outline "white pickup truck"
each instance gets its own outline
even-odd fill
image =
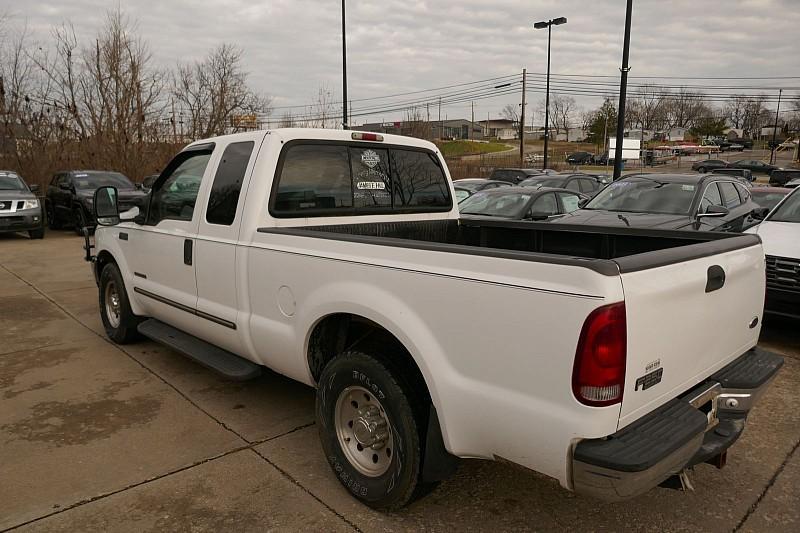
[[[758,236],[571,226],[530,222],[460,220],[446,165],[434,144],[406,137],[344,131],[287,129],[230,135],[191,143],[167,165],[143,205],[119,214],[114,188],[99,188],[93,201],[99,226],[91,259],[99,288],[100,313],[109,338],[122,344],[144,334],[231,378],[248,379],[265,367],[317,388],[316,418],[323,449],[335,476],[358,499],[376,508],[396,509],[454,471],[458,457],[505,460],[551,476],[567,489],[613,501],[635,496],[703,461],[722,466],[727,450],[742,433],[748,411],[782,364],[782,358],[757,348],[765,291],[765,256]]]

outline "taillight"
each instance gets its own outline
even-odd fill
[[[627,340],[626,335],[626,313],[624,301],[595,309],[586,319],[581,332],[575,358],[572,380],[573,393],[578,401],[586,405],[595,406],[608,406],[622,401],[625,378]]]
[[[373,133],[353,132],[350,137],[354,140],[373,141],[382,142],[384,139],[382,135]]]

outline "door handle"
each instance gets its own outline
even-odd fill
[[[184,241],[183,260],[185,265],[192,266],[193,246],[193,241],[190,239],[185,239]]]
[[[715,291],[723,287],[725,282],[726,277],[724,269],[718,265],[711,265],[707,271],[707,282],[705,292],[708,293]]]
[[[121,240],[127,241],[128,239],[128,234],[125,232],[121,232],[118,234],[118,238]]]

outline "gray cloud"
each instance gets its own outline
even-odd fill
[[[552,68],[555,73],[619,76],[625,1],[621,0],[447,0],[348,0],[348,64],[352,100],[514,74],[526,67],[531,72],[545,71],[546,32],[531,29],[533,21],[566,15],[569,24],[553,29]],[[340,1],[336,0],[220,0],[213,2],[178,0],[122,2],[121,6],[138,24],[140,34],[150,44],[157,63],[169,65],[198,58],[222,41],[242,46],[252,86],[274,97],[275,106],[310,104],[322,84],[339,96],[341,85]],[[800,4],[795,0],[637,0],[634,4],[631,62],[633,76],[799,76],[797,30],[800,26]],[[45,43],[52,26],[69,19],[81,35],[93,35],[102,24],[108,2],[85,0],[38,0],[24,4],[0,0],[0,12],[9,11],[17,22],[26,21],[34,34]],[[518,101],[516,95],[476,101],[476,116],[496,115],[505,104]],[[442,112],[450,117],[469,116],[469,103],[449,105]],[[586,107],[597,104],[597,97],[578,99]],[[372,120],[398,118],[402,113],[388,114]],[[541,97],[537,92],[529,94],[534,103]]]

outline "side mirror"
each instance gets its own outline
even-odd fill
[[[29,187],[29,188],[32,193],[36,193],[40,192],[40,185],[36,184],[31,184]]]
[[[765,208],[761,207],[763,208],[758,208],[753,210],[751,213],[752,218],[758,220],[764,220],[768,214],[769,214],[770,210],[769,208]]]
[[[94,194],[94,215],[98,225],[105,226],[112,226],[120,223],[120,219],[118,204],[118,193],[116,187],[108,186],[104,186],[97,189]]]
[[[723,217],[729,215],[729,210],[727,207],[716,205],[712,205],[707,208],[705,213],[698,213],[697,218],[710,217]]]
[[[531,211],[532,212],[529,212],[526,218],[527,220],[538,221],[546,220],[552,215],[548,213],[539,212],[535,212]]]

